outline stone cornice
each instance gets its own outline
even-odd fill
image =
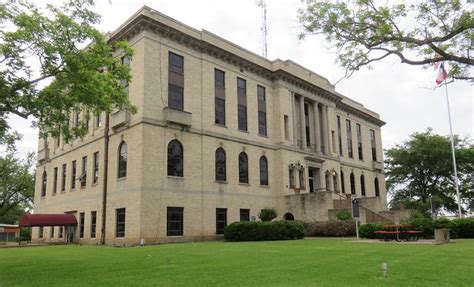
[[[339,109],[342,111],[349,113],[376,125],[380,127],[386,124],[385,122],[371,115],[353,107],[347,104],[342,102],[338,102],[335,107]]]

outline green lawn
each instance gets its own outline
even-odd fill
[[[341,239],[309,239],[294,241],[258,242],[238,243],[215,242],[162,245],[158,246],[123,248],[84,246],[60,246],[17,248],[0,248],[0,286],[137,286],[141,285],[170,286],[380,286],[474,286],[474,240],[458,240],[453,244],[437,246],[431,245],[409,245],[354,243]],[[386,280],[382,276],[381,265],[385,260],[388,264],[389,276]]]

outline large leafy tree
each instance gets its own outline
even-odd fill
[[[449,69],[448,73],[452,80],[473,80],[472,69],[474,62],[472,47],[474,40],[474,12],[459,0],[449,0],[413,1],[409,4],[399,4],[389,5],[390,1],[361,0],[333,1],[306,0],[305,8],[299,10],[299,19],[304,29],[300,37],[317,34],[324,35],[327,41],[334,46],[338,53],[337,62],[346,69],[346,76],[350,76],[362,66],[370,67],[371,63],[382,60],[390,56],[398,57],[402,63],[413,65],[427,66],[439,61],[445,61],[449,63]]]
[[[431,210],[431,199],[433,199],[436,214],[441,211],[457,212],[457,204],[450,138],[434,134],[431,129],[425,132],[412,134],[408,140],[399,145],[386,151],[385,167],[386,171],[388,191],[392,196],[392,207],[398,207],[402,204],[410,208],[429,214]],[[474,208],[474,203],[473,177],[474,173],[474,145],[464,140],[454,137],[455,151],[462,203],[463,207]]]
[[[13,151],[9,151],[6,155],[0,157],[0,223],[16,223],[18,219],[24,212],[26,208],[30,208],[33,201],[34,193],[34,174],[32,170],[34,163],[34,158],[31,153],[25,160],[21,160],[15,157]]]
[[[131,58],[132,51],[125,42],[108,43],[103,34],[94,27],[99,21],[100,17],[90,9],[94,3],[90,0],[71,0],[60,7],[51,6],[39,7],[26,1],[6,1],[0,5],[0,88],[0,144],[11,143],[19,136],[9,126],[8,118],[14,115],[26,118],[32,117],[39,126],[41,132],[55,136],[60,133],[67,139],[85,132],[85,125],[69,125],[69,114],[79,110],[94,114],[111,111],[120,108],[132,108],[122,84],[130,79],[129,68],[116,56],[117,52]]]

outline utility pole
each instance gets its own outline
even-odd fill
[[[267,58],[267,33],[268,33],[266,16],[267,14],[267,8],[265,0],[256,0],[256,5],[262,8],[261,30],[262,34],[262,56],[266,58]]]

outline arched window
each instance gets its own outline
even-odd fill
[[[351,194],[356,194],[355,183],[355,178],[353,173],[351,173],[350,176],[350,182],[351,190]]]
[[[177,140],[172,140],[168,145],[168,176],[172,176],[183,177],[183,148],[181,143]]]
[[[269,184],[268,175],[268,162],[266,157],[265,156],[261,156],[259,163],[260,167],[260,185],[267,185]]]
[[[245,152],[241,152],[239,155],[239,183],[247,183],[249,182],[248,177],[248,158]]]
[[[41,184],[42,182],[41,189],[41,195],[42,197],[46,196],[47,180],[47,175],[46,171],[43,171],[42,178]]]
[[[376,197],[380,196],[379,183],[377,176],[374,180],[375,195]]]
[[[285,221],[294,221],[294,217],[293,214],[288,212],[289,213],[285,213],[284,218]]]
[[[127,173],[127,163],[128,155],[127,146],[126,142],[122,141],[119,146],[118,151],[118,178],[121,178],[126,177]]]
[[[345,193],[345,187],[344,178],[344,174],[342,170],[342,168],[340,172],[341,188],[341,192],[344,193]]]
[[[215,153],[215,179],[218,181],[226,181],[226,154],[224,149],[222,148],[218,148]]]
[[[365,180],[364,175],[361,175],[360,178],[361,192],[362,196],[365,196],[366,195],[365,188]]]

